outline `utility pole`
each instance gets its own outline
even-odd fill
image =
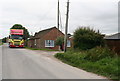
[[[64,52],[68,51],[67,50],[67,39],[68,35],[67,37],[68,28],[68,24],[69,12],[69,0],[68,0],[67,5],[67,9],[66,20],[65,31],[64,44]]]
[[[41,31],[41,27],[39,27],[39,31]]]
[[[31,30],[31,34],[33,37],[33,32]]]
[[[58,1],[58,12],[57,17],[58,15],[57,20],[57,26],[59,31],[59,0]]]

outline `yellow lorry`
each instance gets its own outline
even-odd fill
[[[24,30],[22,29],[10,29],[9,42],[9,47],[24,47],[24,41],[23,37],[24,33],[23,34]]]

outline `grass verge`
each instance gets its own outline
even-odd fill
[[[106,77],[113,80],[117,80],[119,79],[119,75],[120,69],[119,71],[118,65],[120,65],[120,63],[118,62],[120,58],[120,57],[116,56],[117,55],[113,56],[112,54],[112,57],[108,56],[107,57],[108,54],[105,55],[107,56],[105,56],[102,55],[109,52],[105,50],[102,50],[101,48],[95,48],[91,50],[89,51],[80,52],[76,51],[78,52],[73,51],[69,51],[65,53],[58,53],[54,56],[59,59],[65,63],[66,63],[75,67],[77,67],[81,69],[86,70],[86,71],[95,73]],[[89,57],[94,59],[95,58],[100,58],[100,55],[101,55],[101,59],[94,60],[88,59],[88,56],[89,56]],[[92,54],[94,55],[90,56],[88,55],[91,55],[91,52],[92,50]],[[96,52],[95,53],[95,49],[98,51]],[[99,55],[97,55],[95,56],[96,53]],[[100,54],[98,53],[102,53]]]
[[[2,42],[0,45],[3,45]]]
[[[57,51],[59,50],[49,49],[42,49],[32,48],[24,47],[27,49],[34,50],[38,50],[49,51]]]

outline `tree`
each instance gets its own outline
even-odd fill
[[[26,41],[27,37],[28,39],[30,35],[29,34],[28,30],[20,24],[16,24],[14,25],[9,29],[23,29],[24,30],[24,34],[23,37]]]
[[[60,48],[63,52],[63,46],[62,46],[64,42],[64,38],[62,37],[57,37],[56,42],[55,40],[55,45],[60,46]]]
[[[13,29],[23,29],[23,26],[20,24],[15,24],[10,28]]]
[[[90,49],[97,46],[104,46],[104,39],[103,38],[104,36],[98,32],[94,31],[96,30],[90,29],[90,27],[79,27],[79,28],[75,30],[73,37],[73,46],[76,50],[76,48],[84,50]]]
[[[6,43],[7,41],[7,37],[5,37],[2,39],[2,43]]]

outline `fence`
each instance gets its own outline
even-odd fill
[[[119,56],[120,54],[120,39],[106,39],[106,43],[108,47],[112,50],[114,50]]]

